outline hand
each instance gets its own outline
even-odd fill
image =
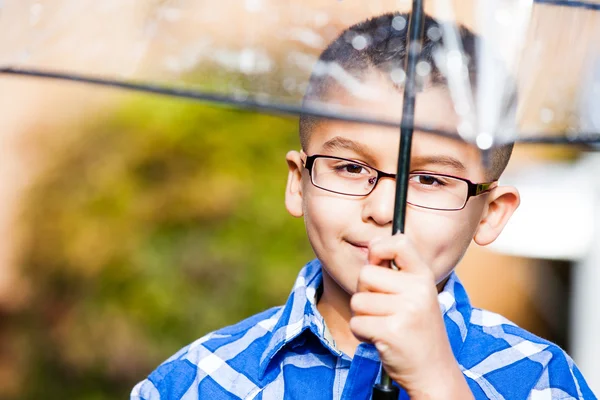
[[[472,395],[452,352],[439,306],[435,278],[434,274],[418,254],[405,235],[398,235],[375,240],[370,243],[368,262],[360,272],[357,289],[351,300],[351,308],[353,315],[350,321],[350,327],[355,336],[361,341],[373,343],[378,351],[384,367],[391,378],[402,386],[413,399],[455,398],[470,399]],[[399,268],[398,272],[381,266],[388,266],[392,260]]]

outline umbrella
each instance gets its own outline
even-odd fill
[[[323,12],[318,2],[280,7],[258,0],[248,0],[225,6],[220,12],[204,12],[208,4],[150,4],[141,11],[131,4],[124,7],[116,2],[94,3],[63,1],[49,5],[39,2],[5,2],[0,10],[0,75],[67,80],[205,101],[264,112],[294,115],[304,114],[353,122],[399,127],[401,131],[396,202],[393,233],[404,230],[412,131],[416,129],[447,136],[459,135],[463,140],[472,141],[483,150],[513,142],[596,145],[600,142],[599,114],[594,105],[600,94],[600,82],[594,68],[600,60],[600,51],[595,44],[600,37],[600,3],[588,1],[480,1],[461,6],[446,0],[412,2],[410,21],[395,21],[397,30],[408,29],[410,38],[407,65],[390,71],[391,78],[405,87],[404,102],[397,119],[390,120],[332,101],[302,101],[311,71],[319,70],[333,78],[355,97],[367,96],[366,88],[334,64],[317,61],[319,50],[335,36],[354,14],[341,2]],[[418,80],[431,72],[432,65],[419,59],[419,43],[424,34],[444,39],[432,63],[445,75],[460,123],[451,132],[413,118]],[[477,43],[479,72],[474,96],[455,24],[458,19],[479,33],[482,39]],[[443,19],[442,32],[423,32],[423,11]],[[129,20],[124,32],[109,30],[116,15]],[[368,46],[370,38],[358,36],[347,38],[357,50]],[[68,33],[79,22],[88,36],[74,37]],[[382,381],[375,391],[391,391],[391,383],[383,372]],[[222,29],[222,20],[236,20],[235,29]],[[342,14],[337,29],[330,19],[333,13]],[[551,65],[547,64],[548,54],[560,49]],[[76,61],[71,60],[61,55],[77,53]],[[397,8],[381,2],[380,10]],[[13,20],[26,20],[28,24],[14,24]],[[269,24],[258,23],[263,17]],[[283,56],[277,49],[286,48]]]
[[[124,4],[110,1],[101,4],[63,0],[52,3],[5,1],[0,10],[0,70],[3,75],[33,76],[86,82],[185,97],[270,112],[298,115],[302,113],[352,121],[398,126],[400,120],[384,120],[361,110],[352,110],[334,102],[301,102],[310,73],[315,66],[319,52],[344,27],[366,17],[392,10],[409,10],[411,5],[384,1],[362,10],[340,4],[324,7],[316,0],[302,5],[274,6],[263,0],[250,0],[210,8],[202,2]],[[481,104],[474,104],[461,77],[460,65],[451,57],[461,50],[454,44],[452,24],[444,24],[445,50],[436,61],[436,66],[445,69],[452,86],[453,98],[464,114],[460,134],[474,141],[475,132],[485,133],[477,139],[483,147],[490,146],[489,134],[498,126],[504,127],[505,141],[563,143],[595,143],[598,139],[597,129],[580,124],[591,101],[580,104],[585,91],[591,90],[592,66],[598,58],[598,49],[592,44],[598,36],[597,3],[576,1],[499,1],[486,4],[474,1],[457,5],[447,0],[425,1],[425,12],[446,20],[462,22],[481,34],[487,44],[481,47],[480,68],[482,72],[477,96]],[[499,109],[517,105],[505,83],[513,77],[517,80],[519,98],[515,127],[502,126]],[[333,66],[318,65],[351,91],[354,82]],[[545,62],[556,46],[564,49],[551,66]],[[436,130],[425,121],[417,122],[423,130]],[[225,18],[235,22],[235,27],[222,28]],[[404,71],[394,71],[398,79],[405,79]],[[264,16],[270,24],[257,23]],[[499,59],[505,68],[494,67]],[[508,29],[513,35],[499,35]],[[362,38],[354,38],[358,46]]]

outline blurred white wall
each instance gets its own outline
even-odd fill
[[[600,392],[600,314],[597,307],[600,302],[600,208],[600,152],[590,152],[574,163],[557,163],[525,166],[505,176],[502,183],[518,186],[522,196],[522,203],[503,233],[491,248],[502,253],[525,257],[568,260],[573,262],[573,281],[570,290],[570,343],[571,355],[579,366],[594,392]],[[539,289],[551,291],[553,287]]]

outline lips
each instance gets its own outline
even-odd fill
[[[348,244],[349,244],[358,250],[365,253],[365,254],[368,253],[369,248],[368,246],[368,242],[346,240]]]

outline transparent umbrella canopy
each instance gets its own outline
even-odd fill
[[[281,3],[270,0],[225,1],[217,3],[205,1],[107,1],[103,2],[58,0],[52,2],[4,0],[0,5],[0,74],[23,75],[85,81],[199,99],[270,112],[297,114],[302,112],[387,125],[398,125],[402,114],[399,106],[397,118],[382,118],[363,109],[354,110],[336,100],[302,101],[312,71],[330,75],[351,97],[368,97],[368,87],[334,63],[318,62],[319,53],[346,27],[366,18],[391,11],[410,11],[412,4],[407,1],[379,1],[366,5],[317,0]],[[433,62],[447,77],[453,101],[461,120],[453,131],[485,148],[504,141],[541,142],[598,142],[598,99],[600,95],[598,69],[600,62],[600,3],[596,1],[509,0],[475,1],[428,0],[424,2],[425,12],[444,22],[442,31],[424,32],[431,37],[442,39]],[[456,22],[463,23],[480,35],[477,48],[478,75],[474,84],[465,75],[465,58],[457,40]],[[349,34],[346,39],[359,51],[373,44],[373,38]],[[394,66],[389,69],[390,78],[401,85],[407,77],[403,66]],[[431,73],[432,66],[423,60],[417,67],[417,76]],[[425,129],[442,130],[422,118],[415,123]],[[394,29],[408,29],[408,21],[396,19]]]
[[[0,3],[0,76],[15,78],[32,77],[70,81],[107,86],[200,100],[270,113],[303,114],[400,128],[401,135],[394,233],[403,231],[412,130],[431,132],[472,142],[483,150],[511,142],[599,145],[600,135],[600,1],[536,0],[479,0],[378,1],[360,4],[319,0],[284,2],[270,0],[220,1],[135,1],[109,0],[101,2],[77,0],[34,1],[6,0]],[[355,106],[375,96],[368,81],[345,69],[337,62],[320,60],[319,55],[347,26],[388,11],[413,11],[410,18],[401,15],[390,19],[386,31],[407,31],[409,39],[404,50],[408,55],[406,63],[390,62],[386,78],[405,91],[403,104],[398,104],[397,115],[381,115],[377,109]],[[440,125],[433,117],[419,113],[418,90],[436,69],[445,77],[457,123]],[[312,74],[331,78],[345,95],[305,99]],[[357,53],[378,45],[393,46],[393,41],[350,31],[342,37]],[[462,47],[458,22],[477,32],[475,59],[469,59]],[[420,58],[420,42],[426,37],[436,43],[431,60]],[[392,382],[382,373],[383,380],[373,393],[386,399]],[[440,27],[423,30],[423,11],[440,21]],[[468,63],[477,65],[477,76],[469,75]]]

